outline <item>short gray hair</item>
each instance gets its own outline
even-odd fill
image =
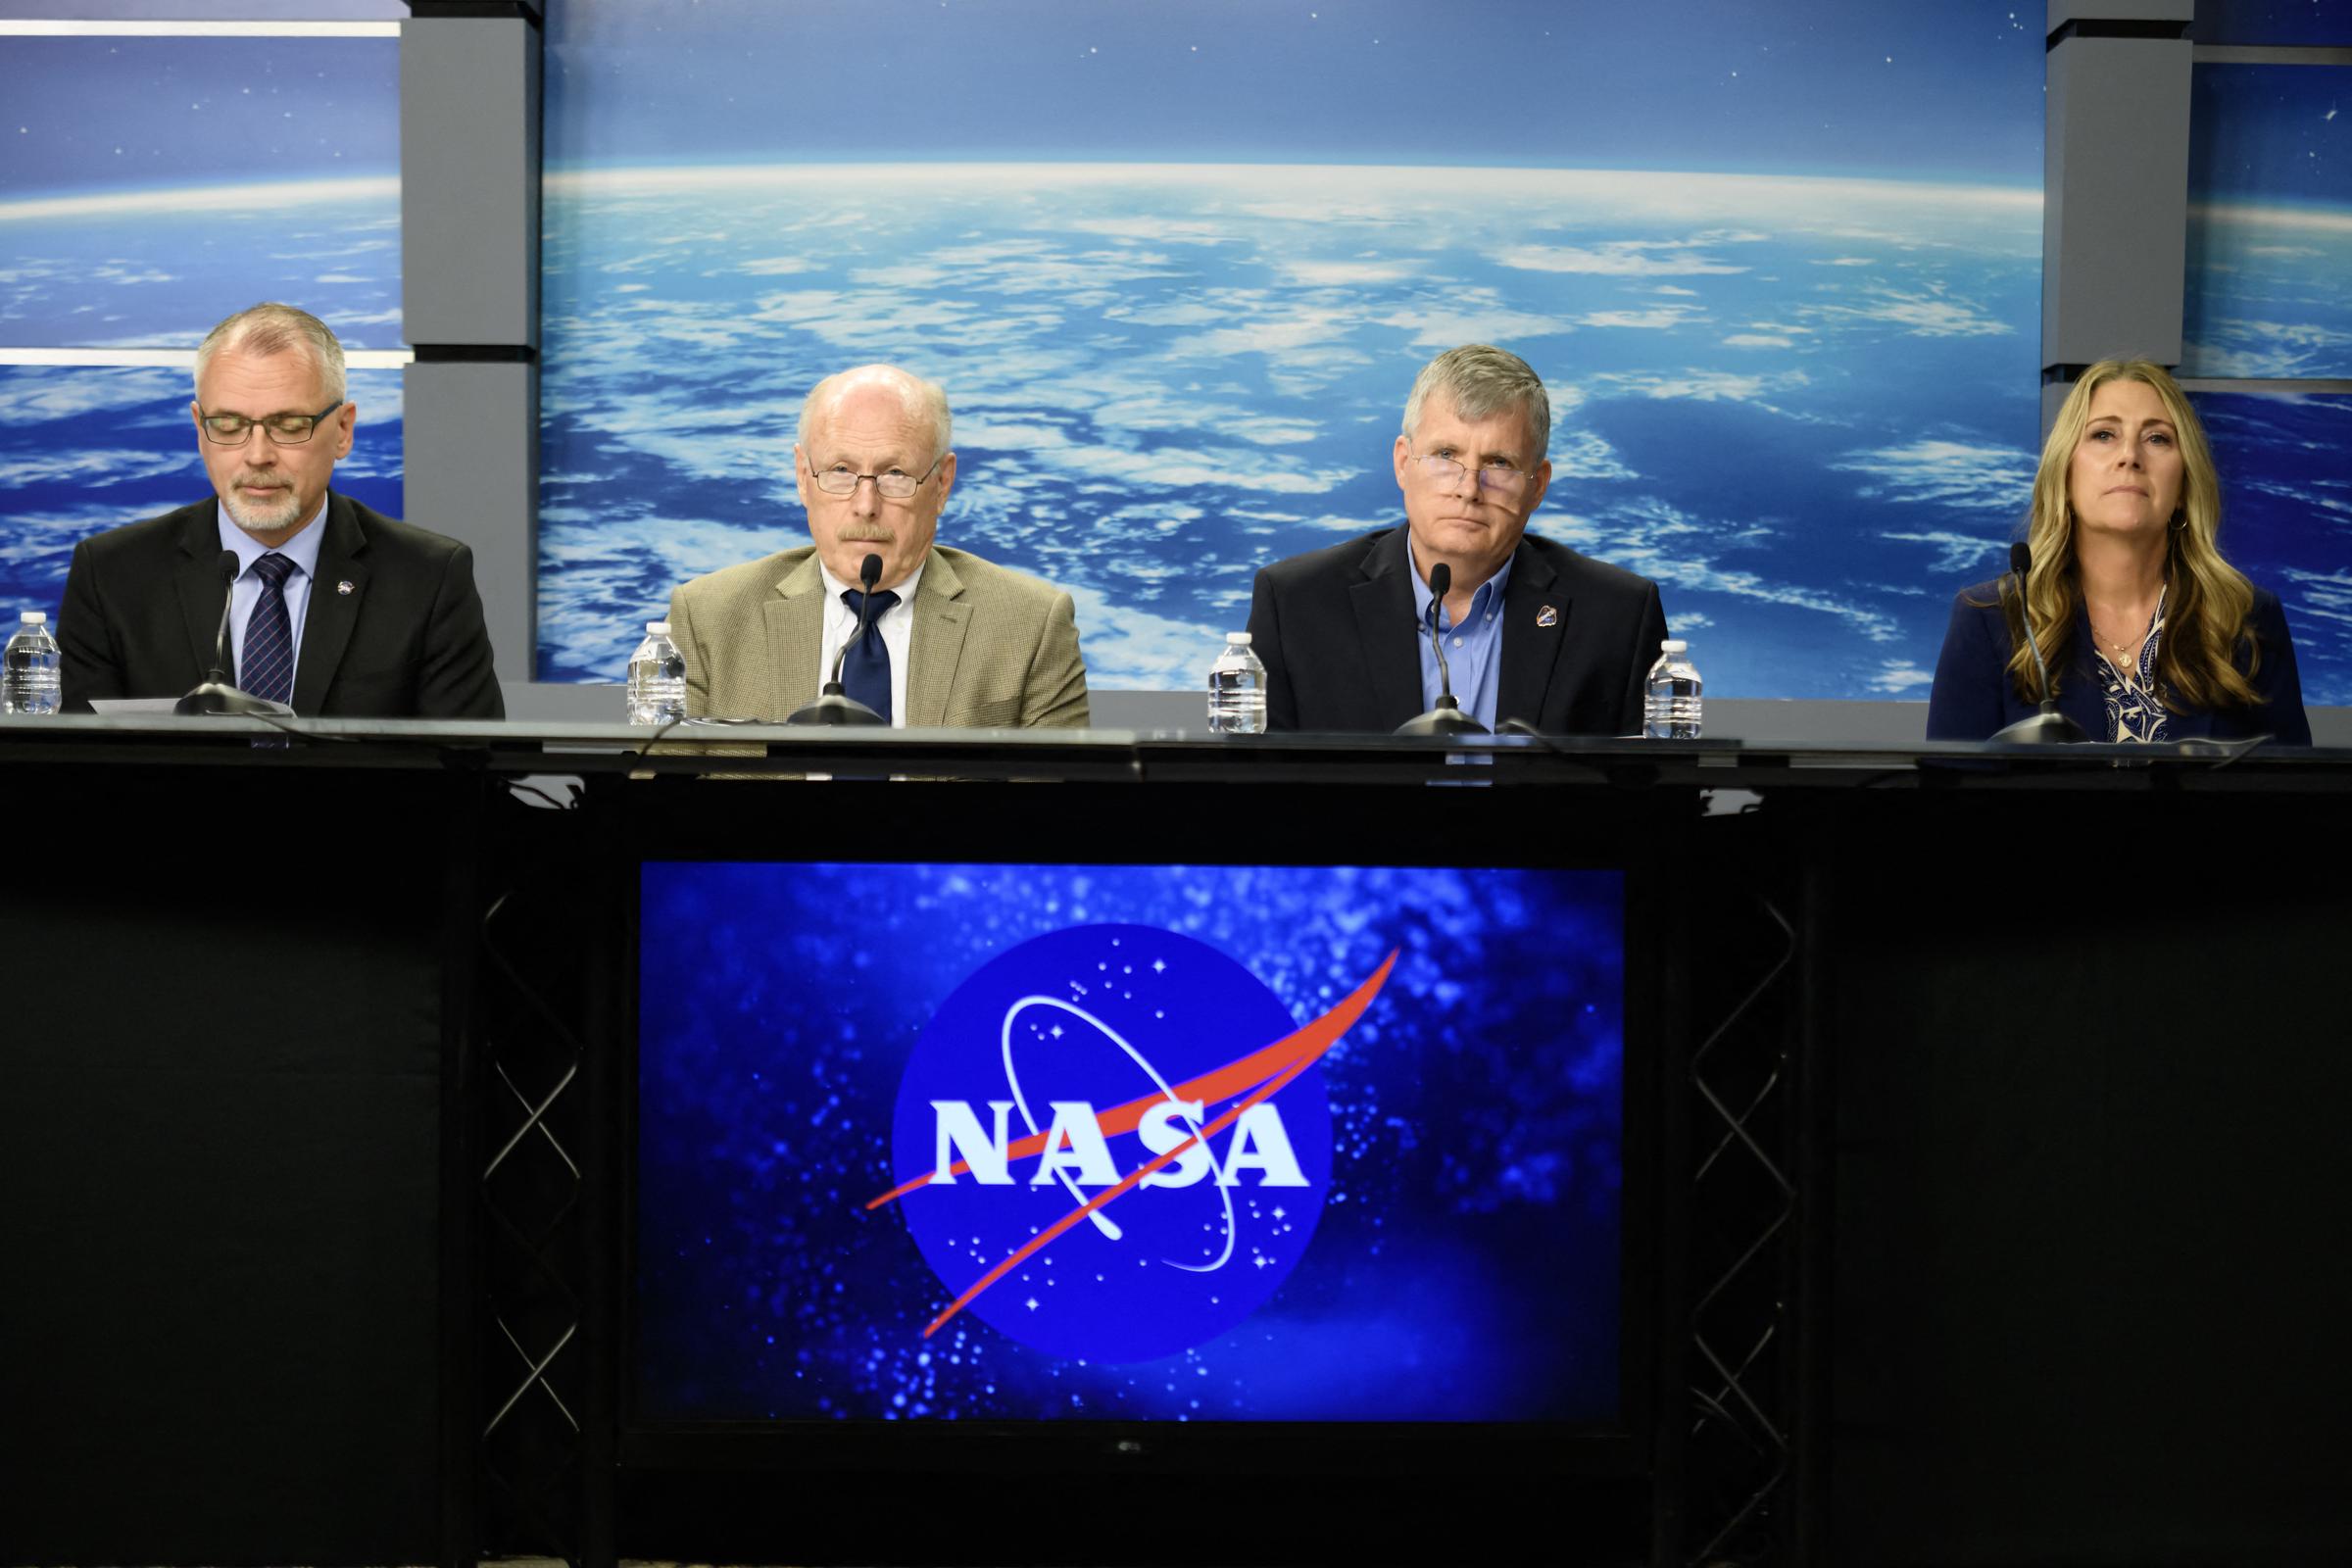
[[[326,391],[339,405],[347,396],[345,353],[334,333],[318,318],[290,305],[270,302],[250,307],[223,319],[209,332],[197,350],[194,375],[200,394],[201,380],[215,355],[225,347],[266,358],[299,348],[308,350],[319,372]]]
[[[859,384],[888,385],[900,395],[909,417],[928,424],[934,433],[932,461],[935,465],[952,449],[952,416],[944,387],[892,365],[873,364],[835,373],[817,382],[804,399],[795,441],[806,449],[810,425],[821,405],[838,398]]]
[[[1525,361],[1505,350],[1480,343],[1449,349],[1433,360],[1418,373],[1404,406],[1401,432],[1409,440],[1415,436],[1425,402],[1432,393],[1442,393],[1458,416],[1466,420],[1482,420],[1508,411],[1524,410],[1534,437],[1535,451],[1527,456],[1531,465],[1546,460],[1550,423],[1549,401],[1542,380]]]

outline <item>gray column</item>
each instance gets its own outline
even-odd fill
[[[420,361],[404,371],[405,432],[405,513],[409,520],[461,540],[474,549],[476,573],[500,676],[508,683],[530,680],[534,670],[538,426],[538,367],[523,362]]]
[[[2172,367],[2180,361],[2184,292],[2191,47],[2180,34],[2193,16],[2193,0],[2048,0],[2042,353],[2044,430],[2064,397],[2074,368],[2112,356],[2141,357]]]
[[[401,154],[405,335],[414,346],[536,349],[538,341],[541,33],[537,26],[520,19],[422,16],[403,24],[401,43]]]
[[[528,681],[535,672],[541,29],[527,7],[506,16],[458,15],[483,7],[439,7],[420,1],[401,31],[401,98],[404,334],[417,355],[405,379],[405,509],[409,519],[472,546],[499,674],[508,683]]]

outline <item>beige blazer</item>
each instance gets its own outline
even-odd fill
[[[1089,722],[1086,684],[1071,596],[1041,580],[989,564],[965,552],[935,546],[927,558],[913,603],[905,722],[911,726],[1085,727]],[[667,619],[686,663],[689,715],[781,720],[817,695],[825,594],[814,547],[802,547],[698,577],[673,591]]]

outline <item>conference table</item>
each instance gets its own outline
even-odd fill
[[[623,1430],[635,879],[647,859],[1618,866],[1628,874],[1629,1075],[1647,1113],[1639,1472],[1565,1491],[1598,1560],[2195,1562],[2310,1560],[2352,1532],[2346,1291],[2331,1256],[2352,1221],[2340,1157],[2352,1071],[2341,981],[2352,926],[2336,844],[2352,799],[2352,751],[2230,746],[1842,749],[1517,736],[1420,739],[449,722],[0,715],[9,1026],[0,1045],[0,1562],[472,1562],[478,1552],[1008,1560],[1042,1548],[906,1518],[889,1551],[816,1497],[647,1463]]]

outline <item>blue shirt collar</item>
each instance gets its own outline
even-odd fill
[[[1496,604],[1506,589],[1516,556],[1516,547],[1494,573],[1481,585],[1473,596],[1469,619],[1473,620]],[[1425,572],[1420,566],[1408,532],[1406,540],[1409,575],[1412,586],[1416,623],[1424,628],[1429,624],[1434,597],[1427,583]],[[1450,629],[1450,621],[1440,629]]]
[[[265,555],[274,552],[292,561],[305,577],[315,579],[323,534],[320,522],[329,502],[323,495],[319,506],[298,531],[282,544],[272,547],[264,545],[234,522],[224,504],[220,508],[218,526],[221,547],[237,554],[241,576],[251,572],[256,563]]]

